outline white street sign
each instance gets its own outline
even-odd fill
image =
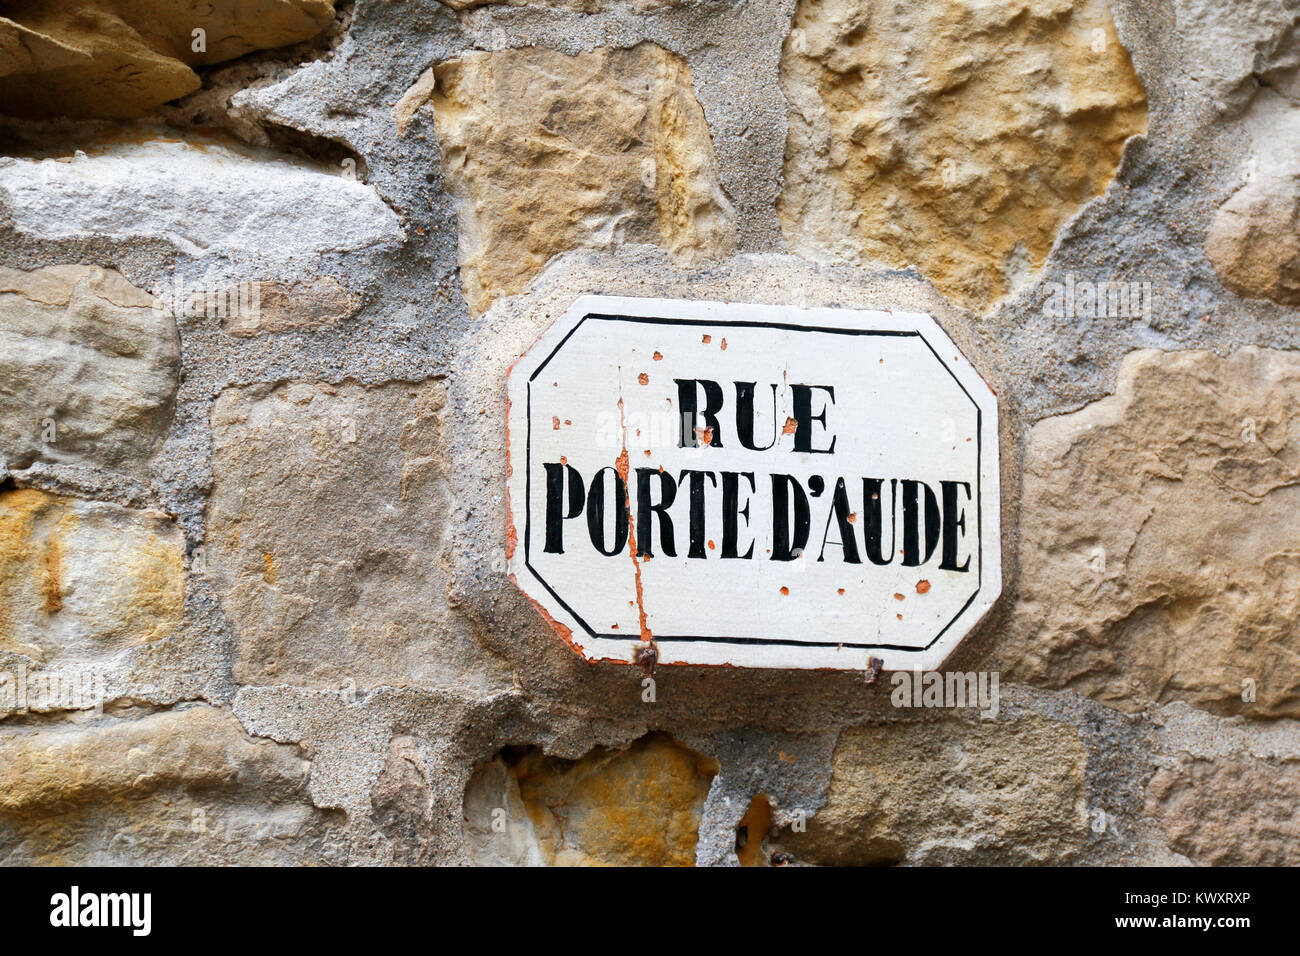
[[[997,397],[933,319],[926,314],[591,296],[577,300],[511,368],[508,385],[509,519],[507,553],[511,576],[563,637],[587,659],[632,662],[652,639],[659,663],[861,670],[878,657],[886,670],[936,668],[993,604],[1001,589]]]

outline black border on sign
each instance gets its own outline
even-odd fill
[[[983,551],[982,520],[982,410],[961,381],[939,356],[936,350],[920,331],[843,328],[801,325],[793,323],[735,320],[714,320],[588,313],[576,323],[531,374],[527,381],[525,465],[525,503],[524,548],[525,565],[533,576],[586,632],[591,637],[598,640],[629,640],[628,634],[599,634],[565,601],[531,564],[530,549],[531,512],[531,390],[533,381],[587,320],[629,322],[643,324],[761,328],[849,335],[919,338],[974,406],[977,417],[977,462],[976,485],[978,560],[976,589],[947,624],[923,647],[874,643],[819,642],[776,638],[752,638],[654,634],[655,642],[694,642],[739,645],[768,645],[806,647],[842,647],[867,650],[876,649],[920,653],[931,648],[968,609],[982,589]]]

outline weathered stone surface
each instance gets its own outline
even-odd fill
[[[59,265],[24,271],[0,267],[0,459],[11,468],[23,468],[36,461],[78,463],[134,473],[143,473],[169,427],[180,362],[180,346],[174,321],[151,296],[135,287],[116,271],[78,265]]]
[[[685,7],[697,4],[702,0],[629,0],[629,7],[634,13],[642,15],[650,15],[681,7]]]
[[[169,637],[182,620],[184,539],[179,529],[161,515],[27,489],[0,491],[0,650],[26,655],[40,663],[59,660],[82,662],[100,660],[120,650]]]
[[[1170,848],[1199,864],[1219,866],[1294,866],[1300,863],[1300,822],[1295,811],[1300,802],[1300,759],[1264,759],[1245,753],[1208,759],[1183,754],[1172,764],[1157,771],[1147,788],[1146,813],[1158,820],[1170,840]]]
[[[1202,351],[1130,353],[1120,368],[1115,395],[1074,413],[1038,422],[1029,434],[1022,500],[1019,596],[1009,636],[1000,645],[1008,677],[1053,688],[1069,687],[1127,712],[1178,699],[1213,711],[1265,716],[1300,714],[1300,677],[1294,666],[1300,594],[1300,353],[1245,348],[1226,358]],[[1243,703],[1243,681],[1254,681],[1257,703]]]
[[[446,5],[457,11],[490,6],[541,7],[585,13],[598,13],[604,6],[604,0],[445,0]]]
[[[1206,239],[1205,251],[1222,283],[1228,288],[1246,297],[1270,299],[1283,304],[1300,305],[1300,95],[1293,104],[1269,91],[1261,93],[1244,121],[1254,145],[1247,182],[1217,211]]]
[[[608,0],[443,0],[446,5],[458,11],[497,6],[524,7],[539,7],[579,13],[594,14],[601,12],[616,4]],[[627,0],[628,8],[635,14],[646,15],[699,2],[701,0]]]
[[[432,96],[436,87],[436,78],[434,70],[431,66],[419,76],[416,82],[404,91],[402,95],[392,106],[391,114],[399,136],[404,135],[408,127],[422,107],[426,104]]]
[[[244,683],[296,683],[308,686],[443,686],[473,681],[481,669],[478,646],[447,606],[442,537],[450,504],[442,448],[443,385],[432,381],[375,386],[297,383],[276,387],[231,388],[220,394],[212,414],[214,480],[207,521],[206,555],[223,605],[239,634],[234,676]]]
[[[709,130],[693,91],[690,72],[683,60],[647,42],[631,49],[602,49],[573,56],[538,48],[510,49],[492,53],[472,53],[436,66],[433,102],[447,183],[458,201],[461,275],[466,297],[472,309],[484,310],[496,296],[521,291],[553,255],[575,247],[607,247],[627,242],[659,244],[684,263],[724,254],[735,243],[731,209],[719,186]]]
[[[1146,129],[1145,95],[1117,38],[1104,0],[952,0],[943,3],[891,4],[869,0],[800,0],[783,54],[781,78],[791,108],[780,215],[791,250],[805,256],[916,267],[947,296],[968,307],[985,309],[1042,266],[1059,229],[1082,204],[1103,192],[1115,173],[1125,139]]]
[[[219,319],[225,332],[245,339],[260,334],[321,327],[334,324],[355,314],[360,306],[359,298],[352,294],[333,276],[322,276],[312,279],[295,282],[263,281],[250,283],[245,287],[229,287],[192,293],[184,304],[185,313]]]
[[[193,67],[232,59],[254,50],[278,47],[306,40],[320,33],[333,19],[333,0],[217,0],[201,3],[178,3],[161,0],[79,0],[52,4],[41,0],[19,0],[6,4],[0,23],[0,113],[33,117],[55,116],[128,118],[143,115],[156,106],[197,89],[201,82]]]
[[[825,865],[846,865],[982,863],[1021,864],[1057,863],[1069,860],[1088,835],[1084,790],[1085,749],[1074,726],[1035,715],[1007,721],[973,722],[951,718],[925,722],[884,722],[845,730],[834,752],[828,803],[807,821],[807,831],[781,833],[778,852],[792,853],[797,860]]]
[[[294,747],[248,738],[233,715],[212,707],[200,706],[86,726],[77,724],[8,728],[0,739],[0,859],[6,864],[140,865],[153,863],[256,864],[323,862],[341,856],[331,846],[330,829],[338,825],[337,817],[314,809],[305,795],[309,764]]]
[[[1207,238],[1206,251],[1224,285],[1243,296],[1271,299],[1280,303],[1300,305],[1300,175],[1299,171],[1257,179],[1234,195],[1217,213]]]
[[[0,739],[70,740],[133,722],[189,699],[228,702],[249,737],[214,720],[207,736],[228,744],[248,786],[167,786],[85,799],[67,811],[0,811],[0,862],[465,864],[471,860],[462,826],[467,783],[480,762],[509,744],[533,744],[575,761],[598,746],[624,747],[651,726],[716,759],[693,855],[698,865],[781,862],[782,842],[805,813],[814,828],[829,791],[835,744],[844,728],[956,715],[894,711],[887,680],[869,688],[851,674],[659,668],[657,704],[641,700],[639,670],[583,663],[564,646],[503,573],[505,372],[550,321],[582,293],[931,311],[986,374],[1004,402],[1005,486],[1013,491],[1004,525],[1011,573],[1005,612],[968,646],[966,667],[1028,667],[1040,634],[1073,643],[1044,657],[1052,682],[1013,683],[1004,668],[1002,718],[1032,713],[1075,728],[1088,754],[1084,791],[1092,825],[1081,844],[1077,821],[1000,824],[991,812],[964,826],[971,850],[871,828],[861,839],[900,840],[903,860],[1029,861],[1038,857],[1088,865],[1294,859],[1287,851],[1290,769],[1300,755],[1286,660],[1294,661],[1289,487],[1271,491],[1249,508],[1190,470],[1191,479],[1148,478],[1114,490],[1135,459],[1083,468],[1074,500],[1047,510],[1095,510],[1134,529],[1135,554],[1156,563],[1168,537],[1165,511],[1186,496],[1226,537],[1200,533],[1189,517],[1196,590],[1177,578],[1170,601],[1133,612],[1056,585],[1065,563],[1037,578],[1028,552],[1020,553],[1025,456],[1033,423],[1104,397],[1124,355],[1136,347],[1206,348],[1224,357],[1247,345],[1300,349],[1298,309],[1284,294],[1282,220],[1260,219],[1263,181],[1275,181],[1270,145],[1298,154],[1271,102],[1300,100],[1294,27],[1300,0],[1104,0],[1150,99],[1151,136],[1125,144],[1123,175],[1079,209],[1081,198],[1050,190],[1076,181],[1112,145],[1088,143],[1107,108],[1095,116],[1051,113],[1062,64],[1092,53],[1089,31],[1021,15],[1025,32],[981,25],[1012,2],[981,0],[951,38],[918,28],[961,9],[954,1],[870,5],[868,29],[854,33],[847,21],[838,52],[824,60],[850,66],[833,93],[838,114],[880,108],[884,133],[870,132],[860,149],[900,145],[878,181],[929,164],[937,193],[947,172],[955,198],[980,189],[967,180],[963,147],[978,161],[992,197],[928,219],[831,183],[789,181],[831,210],[818,222],[842,223],[850,263],[785,241],[777,199],[784,187],[789,114],[838,150],[843,127],[817,89],[789,103],[794,50],[780,63],[798,0],[515,0],[457,10],[439,1],[338,3],[339,14],[322,35],[291,50],[252,55],[208,71],[196,91],[154,109],[168,130],[90,122],[0,119],[0,263],[25,268],[64,263],[111,266],[162,300],[166,289],[278,280],[287,311],[257,328],[236,317],[177,317],[185,362],[164,444],[124,454],[119,466],[94,458],[108,444],[91,442],[73,459],[36,459],[0,490],[34,489],[173,513],[193,551],[182,616],[168,638],[141,641],[136,631],[66,648],[52,627],[88,591],[60,595],[65,608],[42,623],[47,529],[61,525],[34,520],[35,543],[17,565],[25,611],[16,638],[47,664],[0,648]],[[508,118],[492,130],[490,166],[558,141],[557,162],[574,164],[552,175],[535,159],[495,200],[525,225],[534,210],[509,210],[509,196],[528,202],[530,178],[549,191],[544,209],[577,210],[572,236],[540,219],[540,235],[580,245],[533,274],[506,255],[502,272],[529,284],[475,318],[465,312],[458,269],[457,199],[448,194],[434,106],[435,70],[470,51],[567,64],[568,73],[533,69],[519,82],[556,114],[531,125]],[[586,215],[621,199],[624,153],[654,161],[653,138],[627,137],[627,150],[569,147],[591,141],[569,131],[590,104],[593,129],[626,128],[627,102],[654,103],[653,71],[616,79],[617,96],[571,80],[576,55],[652,42],[684,60],[744,253],[681,268],[661,245],[657,188],[637,193],[632,241],[580,236]],[[384,483],[405,458],[393,439],[413,416],[377,399],[384,424],[367,444],[288,428],[272,394],[283,383],[420,381],[436,374],[448,385],[443,416],[450,505],[402,497]],[[1004,275],[996,235],[986,254],[979,230],[1002,221],[1038,236],[1033,217],[1015,212],[1005,175],[1030,203],[1077,209],[1043,267],[1046,279],[1156,283],[1157,307],[1132,321],[1081,307],[1062,319],[1047,314],[1035,284]],[[988,270],[1018,291],[978,322],[956,309],[917,272],[868,263],[851,216],[881,224],[893,216],[941,266]],[[1267,373],[1216,374],[1171,398],[1164,424],[1134,426],[1126,445],[1170,448],[1221,432],[1224,441],[1242,433],[1232,404],[1258,388],[1260,401],[1294,407],[1294,395],[1273,399]],[[31,102],[69,82],[94,86],[80,103],[129,106],[135,93],[88,67],[89,53],[26,33],[0,57],[31,54],[49,68]],[[7,676],[74,673],[93,651],[108,701],[102,716],[78,706],[37,706],[27,685],[26,714],[9,704]],[[962,786],[956,760],[934,760],[908,785],[927,821],[936,802],[964,821],[967,806],[1001,806],[981,783]],[[488,859],[550,859],[534,834],[515,823],[516,848],[491,844],[490,812],[470,812],[476,854]],[[215,484],[230,514],[256,514],[255,546],[212,553]],[[335,289],[308,316],[292,283],[332,276],[365,308],[348,319],[333,307]],[[1239,702],[1243,671],[1206,683],[1201,660],[1263,659],[1257,705]],[[212,402],[227,388],[265,422],[212,435]],[[240,684],[243,650],[311,686]],[[940,732],[979,769],[983,740],[962,720]],[[1108,699],[1222,698],[1127,715]],[[664,828],[648,787],[611,801]],[[1026,754],[989,745],[1008,773],[1041,769],[1035,745]],[[1263,428],[1281,482],[1289,481],[1290,438]],[[1018,155],[988,114],[1034,132],[1034,149]],[[144,736],[116,742],[94,766],[143,747],[142,759],[164,765]],[[1246,236],[1209,228],[1222,203],[1240,210]],[[1136,655],[1155,661],[1132,694],[1118,677]],[[1029,574],[1038,602],[1026,619],[1015,609],[1021,574]],[[0,742],[0,792],[31,792],[3,775],[20,761]],[[1099,578],[1084,543],[1071,583],[1089,587]],[[292,572],[278,553],[268,569],[258,535],[303,558]],[[414,647],[381,628],[391,617],[418,624]],[[1227,395],[1215,429],[1203,424],[1198,400]],[[149,1],[158,18],[202,12],[189,3]],[[915,77],[965,80],[942,93],[916,92]],[[1040,834],[1055,826],[1074,853],[1044,851]],[[291,766],[261,759],[260,739],[279,743]],[[159,59],[187,89],[191,67],[183,58]],[[1221,617],[1177,595],[1217,594]],[[485,801],[528,821],[522,798]],[[292,791],[297,761],[310,756],[310,782]],[[109,25],[85,31],[129,54]],[[918,24],[915,45],[880,22]],[[86,0],[45,1],[45,12],[83,9]],[[266,152],[200,134],[216,127]],[[899,53],[853,76],[868,54]],[[349,155],[369,185],[344,179]],[[120,562],[92,576],[116,586]],[[109,363],[98,355],[81,364],[87,377]],[[1104,500],[1095,506],[1087,475],[1098,475]],[[899,107],[868,85],[897,87]],[[207,834],[193,830],[193,810],[205,810]],[[240,586],[246,609],[235,615],[230,593]],[[348,641],[355,622],[366,643],[354,652]],[[949,63],[969,51],[967,77]],[[1237,577],[1238,559],[1264,569]],[[1214,848],[1213,830],[1224,832],[1227,852]],[[994,87],[1014,91],[1006,101],[988,95]]]
[[[416,743],[410,736],[400,735],[391,740],[387,758],[371,792],[371,801],[376,825],[392,844],[394,862],[403,865],[417,865],[424,862],[426,850],[434,827],[433,810],[434,801],[423,760]]]
[[[693,865],[703,804],[718,764],[662,734],[650,734],[620,752],[599,748],[577,761],[546,756],[536,748],[509,748],[477,771],[467,787],[465,805],[467,839],[473,860],[482,865]]]
[[[1218,0],[1172,0],[1173,25],[1177,28],[1178,42],[1175,49],[1179,61],[1177,68],[1184,88],[1207,96],[1220,112],[1236,111],[1246,105],[1262,85],[1275,89],[1296,81],[1295,70],[1300,64],[1300,7],[1291,0],[1272,2],[1250,0],[1234,3],[1229,12]]]
[[[188,141],[157,139],[136,143],[110,144],[87,155],[64,160],[0,159],[0,187],[16,227],[37,237],[55,239],[93,236],[148,237],[166,239],[191,256],[247,252],[280,261],[330,251],[347,251],[400,241],[404,236],[396,215],[370,186],[314,164],[296,160],[270,150],[245,148],[195,137]]]

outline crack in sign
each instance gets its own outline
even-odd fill
[[[644,594],[641,565],[639,559],[635,530],[630,504],[629,457],[627,446],[625,407],[621,394],[618,403],[622,444],[621,451],[615,463],[616,470],[623,482],[624,496],[624,508],[627,519],[630,555],[634,566],[635,580],[635,597],[642,641],[651,649],[656,660],[658,655],[653,635],[649,627],[644,602]],[[648,669],[653,670],[653,660]]]

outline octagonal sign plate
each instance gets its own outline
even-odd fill
[[[878,657],[886,670],[935,668],[993,605],[1001,589],[997,404],[994,393],[933,319],[926,314],[592,296],[578,299],[511,369],[508,384],[509,522],[506,551],[512,577],[566,641],[587,659],[629,662],[653,639],[660,663],[761,667],[862,669]]]

